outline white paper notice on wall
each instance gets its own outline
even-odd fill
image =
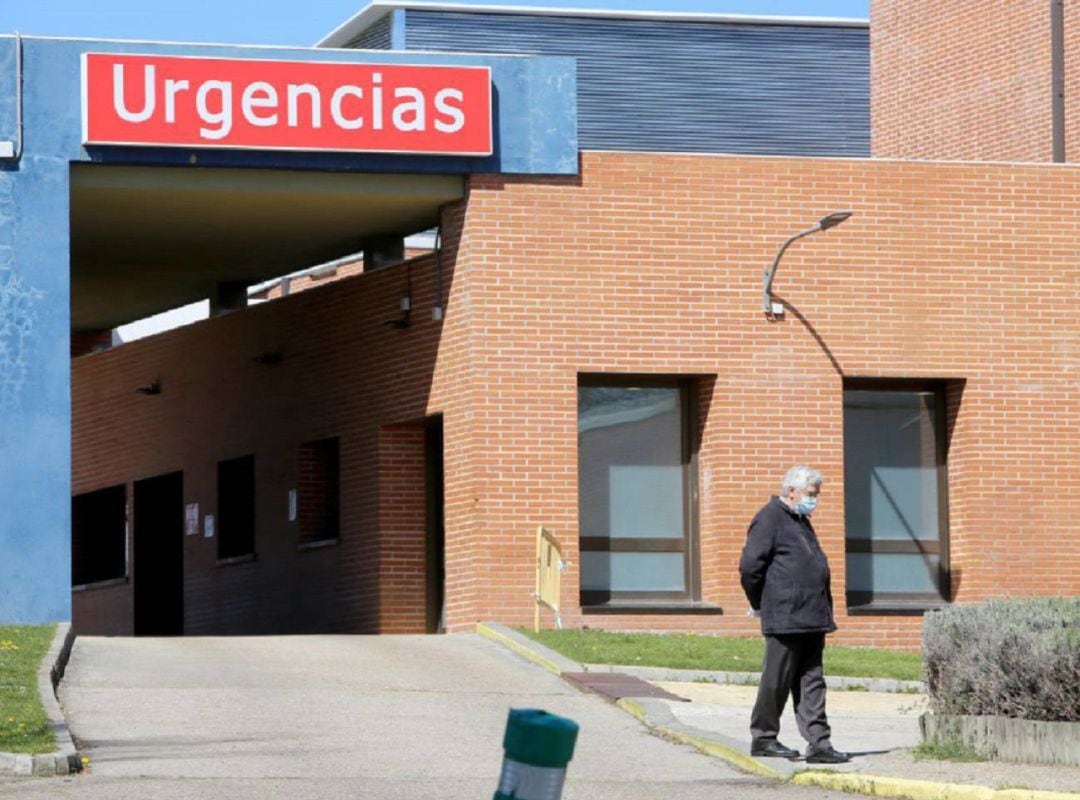
[[[215,529],[215,517],[211,513],[204,516],[203,525],[204,538],[213,538]]]
[[[199,507],[198,503],[192,503],[185,506],[185,534],[189,536],[198,534],[199,526]]]
[[[297,489],[290,489],[288,493],[288,522],[294,522],[297,520]]]

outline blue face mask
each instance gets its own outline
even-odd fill
[[[819,497],[804,496],[795,504],[795,510],[800,514],[804,516],[809,516],[812,514],[818,503]]]

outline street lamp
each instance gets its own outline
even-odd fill
[[[763,308],[766,315],[775,317],[783,314],[783,306],[778,303],[774,304],[771,290],[776,271],[782,256],[788,247],[794,242],[799,239],[819,231],[827,230],[840,224],[852,216],[853,212],[849,210],[832,213],[826,216],[809,228],[788,238],[778,252],[771,267],[764,272],[763,281]]]

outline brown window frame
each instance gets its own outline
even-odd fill
[[[587,552],[684,552],[684,591],[643,591],[579,590],[579,601],[583,611],[602,610],[606,607],[617,607],[621,610],[632,610],[634,606],[645,608],[659,604],[679,605],[699,602],[701,597],[698,460],[698,409],[697,394],[699,383],[697,376],[644,375],[580,373],[576,387],[661,387],[678,389],[683,420],[681,439],[683,474],[684,532],[681,539],[661,538],[579,536],[579,551]]]
[[[919,613],[946,605],[951,601],[951,575],[949,563],[950,540],[948,478],[948,393],[954,381],[943,379],[869,378],[845,378],[843,385],[843,406],[846,411],[846,392],[851,391],[876,392],[928,392],[934,394],[935,430],[935,464],[937,469],[938,523],[938,541],[876,540],[865,537],[851,537],[845,528],[845,553],[868,553],[928,555],[938,555],[938,592],[881,592],[845,589],[848,613]]]

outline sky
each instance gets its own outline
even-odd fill
[[[0,34],[14,33],[72,37],[310,46],[368,4],[366,0],[317,0],[305,3],[285,0],[79,0],[0,0]],[[668,0],[523,0],[519,3],[501,0],[505,4],[557,7],[608,8],[641,11],[673,11],[803,16],[868,17],[868,0]],[[454,0],[471,4],[498,4],[499,0]]]

